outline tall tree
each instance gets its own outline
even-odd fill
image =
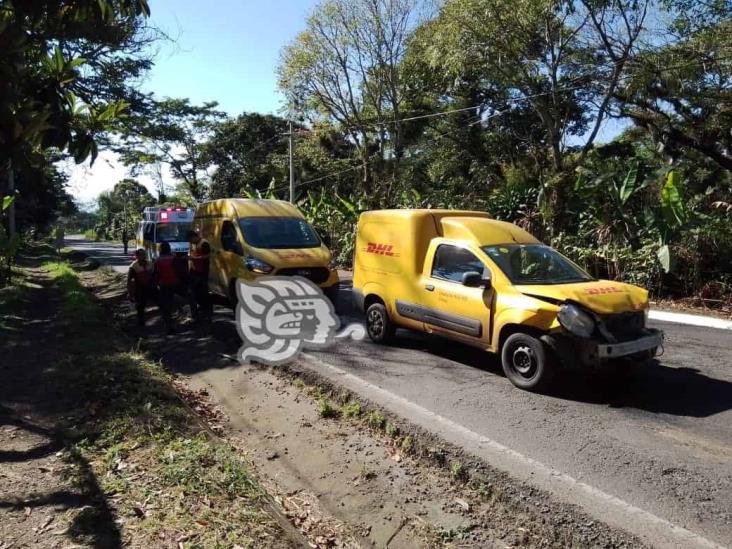
[[[690,3],[685,0],[672,0],[667,3],[672,16],[667,31],[667,42],[660,47],[635,57],[629,79],[613,94],[620,105],[620,115],[627,117],[648,131],[670,157],[677,158],[687,150],[697,151],[732,172],[732,52],[729,47],[732,34],[732,1]]]
[[[313,120],[324,120],[340,125],[354,143],[362,168],[362,184],[367,194],[373,197],[376,189],[370,161],[375,157],[386,158],[391,155],[398,160],[403,153],[402,124],[404,91],[400,63],[404,55],[409,34],[425,14],[424,4],[418,0],[327,0],[317,6],[307,22],[307,27],[283,52],[279,72],[279,83],[295,113],[302,114]]]
[[[123,162],[132,168],[132,174],[137,176],[145,167],[163,165],[168,167],[173,177],[179,182],[194,201],[200,201],[206,196],[207,172],[208,166],[203,157],[204,142],[211,136],[216,123],[224,119],[225,113],[218,111],[216,102],[209,102],[202,105],[192,105],[188,99],[166,99],[154,102],[147,113],[133,120],[126,121],[122,129],[123,135],[114,148],[121,154]]]
[[[100,221],[100,229],[107,234],[119,236],[126,225],[127,230],[133,230],[140,218],[144,208],[155,203],[147,188],[134,179],[126,178],[116,183],[112,190],[101,193],[97,199],[98,216]]]
[[[70,151],[78,161],[96,153],[94,135],[139,96],[128,84],[129,79],[137,77],[150,66],[150,60],[141,53],[155,37],[147,32],[143,19],[150,13],[146,0],[79,0],[71,3],[61,0],[29,0],[18,2],[4,2],[0,8],[0,146],[0,166],[12,158],[19,163],[36,149],[52,147]]]
[[[624,1],[492,0],[448,0],[430,29],[430,36],[421,41],[431,44],[425,51],[433,69],[442,70],[459,82],[465,74],[478,73],[486,89],[499,88],[505,96],[505,103],[493,105],[501,112],[521,103],[527,105],[535,112],[542,126],[555,171],[565,170],[566,142],[569,138],[580,139],[583,156],[590,149],[608,112],[613,94],[625,72],[644,24],[649,2]]]
[[[285,134],[288,130],[288,121],[276,116],[253,113],[244,113],[235,119],[227,120],[215,125],[212,132],[203,149],[203,158],[206,163],[215,166],[211,179],[210,198],[230,197],[242,193],[243,189],[248,189],[264,191],[273,179],[285,180],[284,163],[273,160],[272,155],[284,156],[287,151]]]
[[[148,46],[159,36],[144,23],[150,11],[146,0],[25,0],[0,2],[0,182],[0,194],[11,193],[17,178],[18,186],[34,179],[34,175],[46,170],[44,150],[52,149],[70,153],[78,163],[91,156],[93,162],[98,150],[97,139],[123,111],[142,107],[145,98],[130,84],[150,66]],[[14,205],[8,216],[14,219]]]

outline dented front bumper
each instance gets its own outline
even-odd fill
[[[621,358],[652,358],[657,348],[662,347],[665,336],[661,330],[647,328],[636,338],[615,342],[610,342],[593,339],[585,339],[561,332],[545,335],[540,338],[553,350],[561,365],[568,367],[598,367],[609,360]]]

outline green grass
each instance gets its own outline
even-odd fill
[[[82,285],[77,274],[67,262],[48,262],[43,265],[61,296],[59,321],[64,327],[64,358],[51,369],[51,382],[66,391],[65,395],[72,403],[59,426],[69,441],[66,477],[79,487],[88,483],[89,472],[78,463],[94,463],[93,473],[107,497],[114,494],[122,515],[140,515],[140,502],[147,502],[143,532],[147,532],[154,546],[161,532],[194,532],[190,546],[212,547],[233,545],[254,546],[265,545],[277,536],[275,523],[262,509],[261,499],[265,494],[244,459],[230,445],[219,443],[203,434],[196,419],[181,402],[172,387],[169,376],[159,363],[151,361],[143,354],[129,350],[130,343],[116,336],[107,318],[108,314]]]
[[[366,420],[368,425],[375,429],[383,429],[386,422],[385,418],[380,412],[376,411],[370,411],[367,415]]]
[[[62,313],[66,320],[86,324],[96,322],[102,318],[101,310],[90,293],[80,283],[78,276],[68,262],[46,262],[42,268],[47,271],[63,293],[62,308]]]
[[[384,426],[384,430],[387,435],[392,438],[395,438],[399,436],[400,432],[399,427],[394,424],[391,422],[387,421]]]
[[[317,401],[317,410],[320,417],[325,418],[333,418],[338,416],[339,411],[333,404],[330,400],[324,397],[320,397]]]
[[[349,401],[341,406],[341,413],[344,417],[349,418],[356,417],[360,416],[361,412],[361,404],[357,401]]]

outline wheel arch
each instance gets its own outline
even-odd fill
[[[368,309],[372,304],[376,303],[380,303],[386,307],[386,303],[382,297],[375,293],[368,293],[364,298],[364,311]]]
[[[509,323],[502,326],[499,334],[497,351],[500,353],[506,340],[512,335],[518,333],[523,333],[539,339],[547,332],[535,327],[518,323]]]

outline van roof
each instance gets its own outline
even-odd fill
[[[255,217],[292,217],[303,218],[302,213],[292,204],[284,200],[258,199],[229,198],[215,200],[203,203],[197,207],[196,217],[205,217],[215,215],[222,215],[234,218]]]
[[[440,219],[443,236],[450,239],[459,240],[471,240],[483,246],[490,245],[518,243],[525,244],[539,243],[540,241],[526,231],[511,223],[482,217],[451,217],[447,216]]]
[[[435,235],[455,240],[470,240],[481,245],[488,245],[518,243],[539,243],[538,239],[526,231],[513,224],[492,219],[486,212],[463,210],[435,209],[392,209],[368,211],[362,214],[362,222],[388,223],[389,221],[401,223],[418,223],[412,227],[421,226]]]

